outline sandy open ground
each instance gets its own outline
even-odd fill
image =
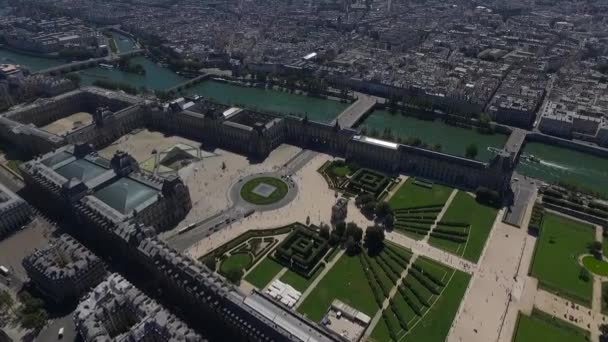
[[[242,178],[248,175],[263,172],[276,171],[290,159],[294,157],[302,149],[289,145],[282,145],[277,148],[262,162],[258,164],[251,164],[247,158],[237,154],[219,149],[214,151],[218,156],[203,159],[180,170],[179,174],[189,188],[193,207],[184,220],[179,224],[178,228],[200,221],[230,207],[229,191],[232,185]],[[223,162],[227,168],[222,170]]]
[[[327,183],[317,170],[323,163],[333,158],[327,155],[319,154],[292,177],[299,189],[297,196],[293,201],[284,207],[273,211],[257,212],[247,218],[233,224],[227,228],[210,236],[193,245],[187,252],[192,258],[197,258],[248,230],[269,228],[283,226],[297,221],[305,223],[308,216],[312,224],[329,223],[331,216],[331,208],[336,200],[335,191],[329,189]],[[349,202],[347,221],[354,221],[364,228],[371,223],[354,207],[354,201]]]
[[[478,266],[478,270],[474,273],[459,312],[453,324],[453,328],[447,341],[495,341],[498,337],[508,304],[516,283],[514,277],[517,271],[527,233],[525,230],[512,227],[503,223],[499,219],[494,226],[486,247],[486,251]]]
[[[58,135],[63,135],[81,127],[86,126],[92,123],[93,119],[92,115],[89,113],[83,112],[79,112],[53,122],[41,128],[50,133]]]
[[[175,135],[167,136],[160,132],[143,129],[134,134],[128,134],[117,140],[109,146],[99,151],[99,154],[104,157],[110,159],[116,151],[123,151],[128,153],[141,163],[153,156],[152,151],[161,152],[179,143],[188,145],[199,149],[201,143]]]

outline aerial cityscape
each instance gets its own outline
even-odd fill
[[[599,0],[0,0],[0,341],[101,341],[408,342],[608,342],[608,1]]]

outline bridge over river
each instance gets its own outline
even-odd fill
[[[338,122],[341,127],[346,128],[350,128],[357,124],[363,117],[367,113],[372,110],[377,101],[376,97],[361,93],[356,93],[357,97],[357,101],[356,101],[343,111],[336,119],[331,122],[332,125]]]
[[[103,57],[90,59],[82,61],[77,61],[41,70],[40,70],[33,74],[43,74],[58,75],[64,73],[71,72],[88,68],[93,67],[101,63],[107,62],[106,63],[115,61],[120,59],[124,57],[129,57],[144,54],[144,49],[138,49],[114,55]]]

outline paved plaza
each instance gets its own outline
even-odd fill
[[[71,132],[78,129],[78,128],[87,126],[91,124],[93,120],[93,116],[89,113],[83,112],[78,112],[53,122],[41,128],[50,133],[55,134],[61,136]]]

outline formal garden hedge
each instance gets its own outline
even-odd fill
[[[352,164],[348,164],[343,160],[335,160],[333,161],[328,161],[321,166],[318,171],[324,178],[328,184],[329,188],[339,191],[343,191],[346,189],[349,179],[348,177],[358,170],[358,166]]]
[[[364,192],[373,194],[375,197],[379,196],[382,192],[391,182],[391,178],[383,173],[364,168],[360,169],[352,175],[348,186],[351,191],[356,193],[360,193]]]
[[[232,268],[238,267],[242,270],[245,271],[251,268],[254,264],[277,244],[278,240],[273,237],[269,236],[267,237],[254,237],[242,242],[242,243],[235,248],[223,254],[218,258],[220,263],[219,268],[219,272],[224,275],[227,275]]]
[[[414,239],[421,239],[428,234],[431,227],[435,222],[439,213],[442,209],[442,205],[432,205],[428,206],[421,206],[406,208],[399,208],[394,210],[395,219],[394,228],[395,229]]]
[[[542,198],[543,202],[556,205],[591,215],[604,219],[608,219],[608,213],[604,210],[596,208],[589,207],[578,203],[573,202],[570,200],[562,199],[549,196],[545,194]]]
[[[452,271],[440,265],[425,258],[421,257],[412,263],[401,285],[397,287],[397,291],[390,301],[388,306],[382,313],[382,321],[373,332],[372,337],[377,340],[389,340],[397,341],[414,328],[416,324],[435,303],[435,299],[441,294],[448,281]],[[367,277],[377,302],[381,305],[388,294],[386,290],[386,278],[390,279],[389,286],[389,291],[395,286],[403,271],[411,259],[411,254],[405,255],[402,249],[397,249],[388,244],[378,256],[371,258],[364,255],[361,258],[362,265],[367,271]]]
[[[370,193],[378,200],[384,198],[388,193],[394,184],[394,178],[387,175],[381,172],[359,167],[359,166],[353,163],[349,163],[343,160],[336,160],[332,161],[328,161],[317,170],[324,178],[331,189],[341,192],[347,196],[356,196],[363,193]]]
[[[541,204],[535,202],[532,212],[530,221],[528,227],[528,231],[534,235],[538,235],[543,222],[543,219],[545,211]]]
[[[205,259],[210,256],[214,256],[217,258],[246,241],[253,237],[262,237],[279,235],[286,234],[292,232],[296,227],[303,226],[299,223],[295,223],[285,226],[271,229],[259,230],[252,230],[245,232],[233,239],[213,250],[200,258]]]
[[[273,256],[276,261],[284,265],[293,271],[307,277],[313,273],[323,257],[329,251],[329,241],[321,236],[315,231],[302,227],[298,227],[286,238],[281,242],[274,252]]]

